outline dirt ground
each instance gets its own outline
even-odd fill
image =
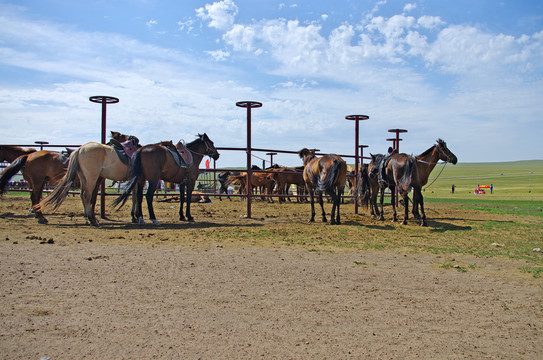
[[[5,359],[235,359],[273,358],[278,359],[543,359],[543,288],[541,280],[519,272],[520,263],[503,258],[481,258],[356,248],[333,248],[328,241],[319,247],[317,240],[342,234],[357,221],[367,236],[374,229],[392,226],[354,215],[352,204],[342,209],[345,226],[333,227],[321,223],[307,224],[309,204],[256,204],[251,219],[244,218],[246,205],[238,200],[192,205],[196,224],[179,223],[177,219],[178,203],[155,203],[160,226],[130,224],[128,206],[115,213],[108,208],[109,220],[103,220],[100,228],[87,227],[81,215],[82,208],[78,198],[71,198],[54,214],[47,214],[49,225],[40,225],[27,212],[30,202],[26,196],[0,198],[0,358]],[[459,228],[464,223],[455,219],[481,215],[458,213],[453,209],[433,211],[430,227],[445,221]],[[445,262],[473,264],[473,269],[463,272],[438,266]],[[305,236],[314,246],[301,241]]]

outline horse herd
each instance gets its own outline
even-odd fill
[[[220,156],[213,143],[205,133],[186,145],[181,141],[174,145],[171,141],[140,146],[138,138],[112,131],[110,144],[102,144],[91,142],[85,144],[67,154],[48,150],[23,149],[15,146],[0,146],[0,162],[11,162],[0,175],[0,195],[5,192],[10,179],[20,171],[30,187],[32,208],[39,223],[48,223],[42,212],[49,207],[58,208],[66,198],[71,188],[80,186],[85,219],[92,225],[98,226],[95,211],[98,189],[104,178],[127,183],[125,190],[112,204],[120,208],[132,196],[131,220],[136,223],[144,224],[142,209],[144,187],[147,182],[146,200],[150,219],[153,224],[158,224],[153,207],[153,197],[160,180],[178,184],[180,189],[179,220],[193,222],[190,208],[192,193],[200,173],[199,166],[205,155],[217,160]],[[384,219],[383,212],[384,193],[386,188],[391,189],[391,202],[393,209],[393,220],[397,221],[395,194],[396,187],[405,207],[403,224],[407,224],[409,201],[408,194],[413,189],[413,215],[421,220],[421,225],[427,225],[421,188],[428,182],[429,175],[439,160],[456,164],[457,158],[440,138],[436,143],[417,157],[395,152],[373,155],[370,163],[362,166],[361,170],[354,179],[354,199],[369,207],[372,216]],[[304,148],[297,153],[303,161],[303,172],[301,177],[291,171],[279,170],[271,174],[263,173],[260,178],[272,179],[275,186],[284,191],[286,184],[294,183],[305,188],[309,195],[311,207],[310,223],[315,220],[314,200],[317,195],[322,213],[322,221],[327,222],[323,201],[323,194],[329,195],[332,201],[332,207],[330,224],[340,224],[340,205],[347,178],[347,165],[340,156],[333,154],[317,157],[314,150]],[[46,183],[57,185],[47,197],[41,198]],[[236,180],[242,182],[247,178],[243,175],[231,175],[229,181]],[[259,174],[255,174],[252,186],[258,186]],[[380,211],[377,206],[377,197],[380,192]]]

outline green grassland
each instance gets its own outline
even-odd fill
[[[425,196],[436,197],[444,197],[451,196],[451,185],[456,185],[454,197],[483,198],[499,198],[508,197],[535,201],[543,199],[543,160],[534,160],[530,161],[501,162],[491,163],[460,163],[456,165],[448,164],[439,164],[433,171],[425,188]],[[480,194],[476,195],[473,192],[478,185],[491,185],[495,188],[492,195],[489,190],[485,195]]]

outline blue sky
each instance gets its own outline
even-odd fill
[[[264,107],[253,110],[252,147],[297,150],[306,147],[342,154],[354,153],[354,123],[344,119],[347,114],[367,114],[371,120],[360,122],[360,142],[369,146],[366,152],[386,152],[391,127],[408,129],[399,148],[404,152],[418,154],[430,147],[437,138],[443,138],[461,162],[543,159],[543,3],[539,1],[427,1],[264,1],[232,0],[210,1],[106,0],[102,1],[0,0],[0,121],[3,131],[2,143],[33,143],[36,139],[58,144],[76,144],[100,140],[100,106],[87,100],[91,95],[117,96],[121,102],[108,107],[108,129],[137,135],[143,143],[184,139],[190,142],[196,134],[206,132],[218,147],[245,147],[245,110],[234,106],[238,100],[262,101]],[[244,153],[223,153],[217,166],[244,166]],[[296,156],[275,156],[275,160],[284,165],[300,165]]]

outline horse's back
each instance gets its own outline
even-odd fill
[[[129,166],[122,162],[115,151],[111,146],[94,142],[88,142],[76,150],[79,167],[82,172],[93,177],[98,176],[113,180],[122,181],[127,180]]]

